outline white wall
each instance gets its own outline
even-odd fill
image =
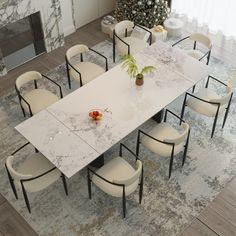
[[[66,36],[74,32],[75,32],[75,27],[73,18],[72,1],[73,0],[60,0],[61,5],[62,17],[62,25],[64,33],[65,37]],[[83,0],[85,1],[87,0]]]
[[[74,32],[75,32],[76,28],[78,28],[114,10],[115,4],[115,0],[60,0],[61,9],[62,17],[62,26],[65,37],[66,36]]]
[[[109,13],[114,10],[115,6],[115,0],[72,0],[74,3],[74,12],[75,22],[76,28],[79,28],[88,23],[104,15]]]

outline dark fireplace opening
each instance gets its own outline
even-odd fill
[[[41,21],[40,15],[39,11],[35,13],[13,23],[8,24],[0,29],[0,50],[4,61],[6,66],[7,71],[8,71],[26,62],[40,54],[46,51],[45,46],[44,38]]]

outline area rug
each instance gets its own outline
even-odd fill
[[[213,120],[199,115],[187,109],[185,119],[191,126],[191,133],[188,153],[184,167],[181,167],[181,154],[174,159],[174,164],[171,178],[168,180],[168,173],[169,159],[157,156],[141,146],[140,156],[144,166],[144,192],[142,204],[138,204],[138,190],[127,198],[127,215],[125,219],[122,218],[122,210],[121,199],[109,196],[93,186],[92,191],[92,200],[88,198],[86,174],[86,168],[68,180],[69,196],[65,196],[61,180],[45,190],[34,194],[28,194],[33,213],[29,214],[25,205],[21,191],[18,189],[19,200],[15,200],[9,184],[4,166],[6,157],[27,141],[13,128],[24,120],[16,95],[14,91],[0,99],[0,192],[25,219],[39,235],[49,236],[108,235],[143,235],[156,235],[175,236],[180,234],[191,222],[216,196],[221,190],[236,174],[236,110],[235,99],[233,99],[231,108],[225,128],[221,130],[222,117],[219,119],[214,138],[210,138]],[[227,81],[229,72],[233,68],[212,56],[210,64],[213,70],[212,74],[223,81]],[[47,73],[50,77],[61,84],[65,95],[69,93],[66,76],[65,65],[62,65]],[[108,57],[110,62],[112,61],[112,44],[108,41],[104,41],[93,47]],[[135,151],[137,131],[134,131],[121,141]],[[183,95],[167,107],[180,115]],[[27,147],[17,157],[18,164],[35,150],[31,147]],[[105,160],[118,156],[118,144],[105,153]],[[148,132],[156,123],[152,120],[148,120],[139,128]],[[73,89],[79,88],[77,84],[72,83]],[[97,62],[104,65],[102,60]],[[110,68],[115,64],[109,63]],[[213,86],[218,90],[220,86]],[[52,85],[48,85],[52,89]]]

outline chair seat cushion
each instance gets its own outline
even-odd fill
[[[187,100],[186,105],[189,107],[193,110],[201,114],[205,115],[209,117],[214,117],[216,114],[217,109],[217,105],[210,104],[199,100],[195,98],[189,96]],[[202,88],[196,93],[194,93],[195,96],[205,100],[208,101],[210,100],[208,99],[217,99],[221,98],[220,96],[213,91],[207,88]],[[224,110],[226,107],[226,105],[221,105],[219,110],[219,114],[221,114]]]
[[[40,153],[36,153],[31,156],[31,157],[27,158],[27,160],[18,167],[17,172],[21,173],[22,174],[29,174],[33,176],[34,177],[39,175],[53,168],[55,166],[50,162]],[[36,192],[42,190],[50,185],[60,178],[61,174],[59,170],[57,169],[56,169],[51,172],[41,177],[31,181],[25,182],[24,181],[24,186],[27,192]],[[17,185],[21,188],[20,182],[16,180],[16,185]]]
[[[116,157],[110,161],[102,167],[96,171],[97,174],[112,182],[114,179],[119,180],[123,180],[126,178],[130,178],[135,173],[135,169],[126,161],[121,157]],[[108,194],[115,197],[122,197],[123,191],[123,187],[117,186],[111,184],[106,182],[100,178],[93,174],[92,178],[92,182],[98,187]],[[125,185],[125,192],[126,196],[130,194],[135,191],[139,183],[139,182],[138,178],[136,181],[129,185]]]
[[[82,81],[83,85],[87,83],[104,73],[105,73],[105,70],[100,66],[90,62],[81,62],[74,66],[74,68],[80,72],[82,77]],[[78,81],[80,81],[80,75],[72,68],[71,68],[69,73],[72,78]]]
[[[192,50],[188,50],[186,51],[188,55],[198,60],[204,56],[204,53],[196,49],[197,50],[190,49]],[[207,56],[205,56],[201,61],[205,63],[207,63]]]
[[[143,49],[149,46],[149,44],[143,40],[133,37],[125,37],[121,39],[126,42],[126,43],[130,45],[130,54],[134,55]],[[127,54],[128,52],[128,46],[123,43],[122,41],[118,40],[117,41],[116,47],[121,54]]]
[[[25,100],[29,103],[33,114],[35,114],[46,108],[52,104],[59,100],[59,99],[56,95],[49,91],[44,89],[34,89],[27,93],[23,96]],[[29,111],[28,105],[22,100],[21,102],[23,107],[26,111]]]
[[[154,127],[148,134],[153,137],[159,140],[163,141],[167,139],[174,139],[179,137],[180,133],[170,125],[167,123],[163,122]],[[172,145],[169,145],[161,143],[157,141],[146,136],[144,136],[141,141],[142,144],[156,154],[165,157],[170,157],[171,155],[172,149]],[[178,154],[179,153],[183,150],[184,142],[179,143],[181,144],[175,145],[174,151],[174,155]]]

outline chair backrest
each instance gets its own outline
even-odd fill
[[[89,49],[86,45],[80,44],[73,46],[67,50],[66,55],[67,59],[70,61],[71,58],[77,55],[82,53],[90,51],[89,50]]]
[[[179,134],[180,135],[172,139],[164,139],[165,142],[175,143],[177,145],[185,141],[187,138],[190,127],[189,126],[186,122],[184,122],[181,124],[181,128],[184,130]]]
[[[9,156],[6,160],[6,165],[9,172],[11,176],[14,180],[21,180],[28,179],[34,176],[32,176],[32,175],[20,173],[16,171],[13,167],[14,156],[13,158],[13,156]]]
[[[116,24],[115,28],[114,28],[116,35],[118,35],[120,37],[124,37],[125,35],[126,28],[128,32],[132,30],[134,26],[134,22],[127,20],[123,20],[125,21],[122,21]]]
[[[136,163],[136,170],[133,175],[128,178],[123,180],[119,180],[113,179],[113,182],[119,184],[123,184],[127,186],[127,185],[131,185],[133,183],[137,180],[138,180],[141,174],[142,170],[142,162],[139,160],[137,160]]]
[[[210,49],[212,47],[211,40],[206,35],[199,33],[193,33],[195,34],[191,34],[189,38],[190,39],[194,41],[198,42],[202,44],[208,48]]]
[[[226,95],[221,97],[222,98],[214,99],[209,99],[210,102],[216,102],[222,104],[220,105],[224,105],[228,103],[230,99],[231,95],[233,91],[233,89],[231,87],[227,86],[226,89],[227,94]]]
[[[18,77],[16,80],[16,86],[19,91],[21,87],[25,84],[34,80],[42,79],[42,75],[39,72],[35,71],[30,71],[26,72]]]

